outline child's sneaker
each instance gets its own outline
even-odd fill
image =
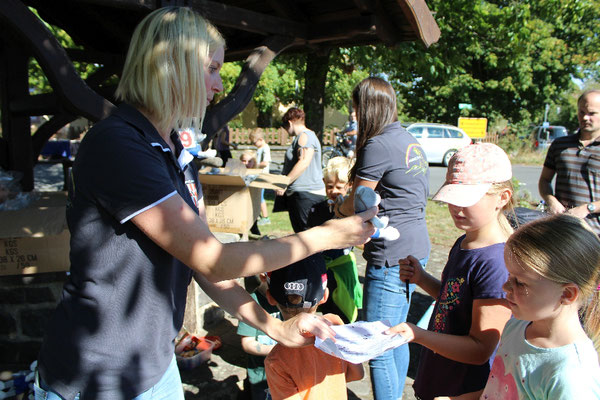
[[[266,218],[261,218],[257,221],[257,225],[267,225],[271,223],[269,217],[264,217]]]

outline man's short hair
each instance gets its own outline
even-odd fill
[[[579,97],[577,101],[578,106],[579,105],[581,101],[589,95],[591,94],[595,94],[600,95],[600,90],[598,89],[591,89],[583,92]]]

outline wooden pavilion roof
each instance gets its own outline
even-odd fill
[[[36,9],[44,20],[65,30],[89,56],[121,56],[125,54],[133,30],[139,21],[152,10],[171,4],[182,4],[197,9],[219,28],[227,39],[227,61],[244,59],[267,37],[275,35],[295,38],[294,44],[287,48],[286,52],[313,50],[323,46],[345,46],[381,43],[392,45],[405,41],[422,41],[427,47],[439,39],[439,30],[424,0],[239,0],[210,1],[202,0],[171,1],[143,0],[22,0],[23,3]]]
[[[227,0],[219,1],[197,0],[0,0],[0,110],[2,129],[0,140],[0,167],[24,172],[23,190],[33,189],[33,167],[44,144],[59,129],[79,116],[95,121],[108,116],[114,107],[112,101],[115,87],[105,84],[109,78],[120,75],[131,35],[138,22],[151,11],[169,5],[185,5],[197,10],[218,27],[227,42],[226,61],[245,60],[240,76],[231,92],[207,112],[202,130],[210,137],[248,105],[264,68],[279,54],[294,52],[316,52],[325,48],[383,43],[390,46],[406,41],[420,41],[427,47],[439,39],[440,31],[424,0]],[[53,89],[53,93],[30,95],[28,83],[28,61],[32,56],[39,62]],[[77,45],[77,49],[64,49],[52,34],[31,11],[30,7],[35,9],[43,20],[66,31]],[[101,68],[83,81],[73,66],[73,61],[99,64]],[[51,119],[31,133],[29,117],[40,115],[52,115]]]

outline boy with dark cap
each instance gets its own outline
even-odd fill
[[[362,364],[353,364],[325,353],[312,346],[297,348],[290,348],[277,344],[271,351],[265,361],[265,366],[270,393],[273,400],[288,399],[318,400],[325,399],[347,399],[346,382],[363,379],[364,373]],[[268,274],[268,287],[267,296],[269,303],[278,307],[284,319],[289,319],[301,312],[315,313],[318,305],[327,301],[328,296],[326,267],[324,259],[319,253]],[[334,324],[343,324],[337,315],[329,314],[325,316]]]

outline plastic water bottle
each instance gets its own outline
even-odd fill
[[[542,212],[545,212],[546,210],[546,205],[544,200],[541,200],[536,208],[538,210]]]

